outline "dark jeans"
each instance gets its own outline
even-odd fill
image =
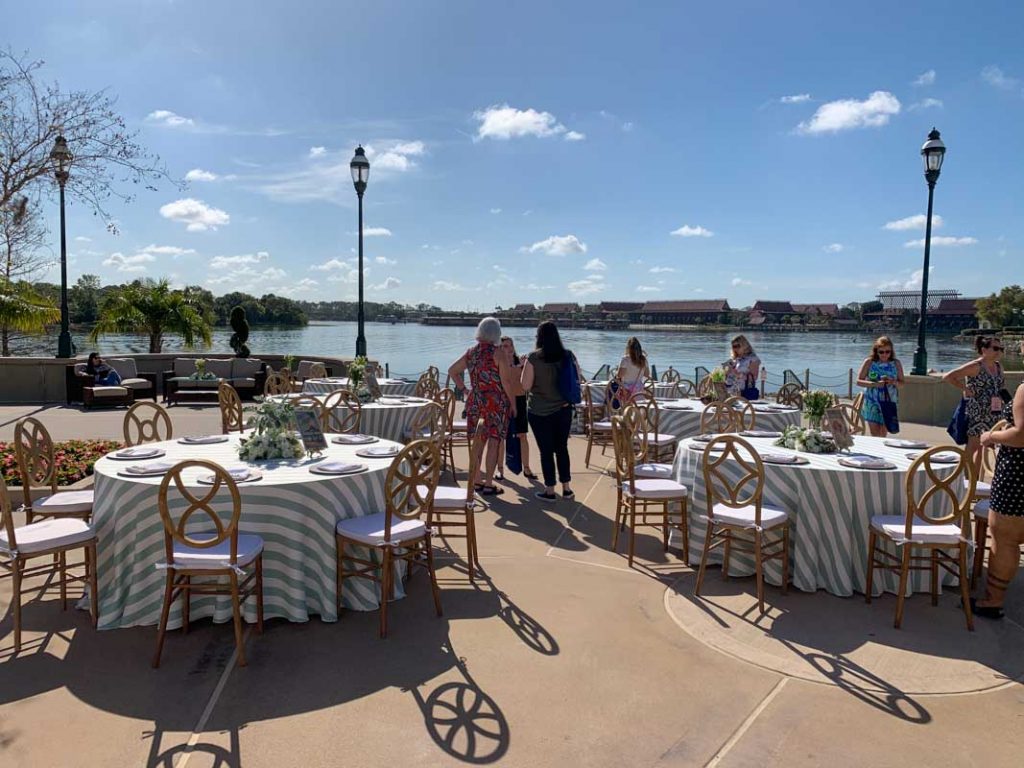
[[[571,482],[570,463],[568,444],[573,414],[573,407],[564,407],[554,414],[542,416],[532,412],[528,414],[529,424],[538,446],[543,477],[546,486],[553,487],[556,481],[555,469],[557,461],[558,478],[563,484]]]

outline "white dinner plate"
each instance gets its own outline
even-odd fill
[[[333,443],[344,445],[364,445],[378,442],[379,438],[371,435],[357,434],[341,434],[332,439]]]
[[[368,469],[366,464],[348,462],[341,460],[329,460],[310,466],[310,473],[325,475],[343,475],[359,473]]]
[[[742,437],[761,438],[777,438],[782,436],[782,433],[777,431],[761,430],[744,430],[739,433]]]
[[[250,482],[262,479],[262,473],[258,470],[252,469],[245,467],[226,468],[229,474],[236,483]],[[216,476],[212,474],[206,474],[197,478],[198,482],[207,485],[211,485],[215,482]]]
[[[187,445],[203,445],[227,442],[230,438],[226,435],[209,435],[207,436],[193,436],[180,438],[177,442]]]
[[[859,456],[845,456],[838,459],[838,463],[846,467],[859,469],[878,470],[889,470],[897,468],[895,464],[887,460],[875,457]]]
[[[398,455],[400,448],[393,446],[377,446],[375,447],[361,449],[356,452],[357,456],[368,458],[392,458]]]
[[[768,453],[761,453],[760,457],[764,463],[783,465],[796,465],[809,463],[808,459],[794,454]]]
[[[665,410],[693,411],[694,407],[692,405],[672,402],[669,402],[659,406]]]
[[[921,441],[898,439],[887,439],[883,441],[885,445],[890,447],[908,449],[923,449],[928,447],[928,443]]]
[[[129,466],[117,474],[122,476],[136,478],[161,476],[165,474],[173,468],[174,464],[170,462],[157,462],[150,464]]]
[[[149,446],[135,446],[111,453],[108,457],[115,460],[139,460],[163,457],[167,453],[162,449]]]
[[[931,456],[930,461],[937,464],[955,464],[961,459],[956,453],[938,453]],[[915,460],[924,454],[918,452],[906,454],[908,459]]]

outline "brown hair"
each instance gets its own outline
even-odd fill
[[[634,336],[628,339],[626,345],[626,351],[629,358],[632,363],[639,368],[643,366],[645,357],[641,344],[638,338]]]
[[[740,334],[733,338],[730,343],[730,347],[735,344],[740,344],[743,349],[741,349],[742,355],[754,355],[754,351],[749,341],[744,334]],[[737,357],[739,356],[735,350],[732,350],[732,356]]]
[[[877,338],[874,342],[872,348],[871,359],[876,362],[880,360],[878,352],[880,348],[888,347],[892,352],[890,358],[890,362],[895,361],[895,352],[893,343],[890,337],[884,335]]]
[[[512,352],[513,364],[518,364],[517,358],[518,356],[516,351],[515,344],[514,340],[509,336],[502,336],[500,340],[503,345],[506,341],[511,344]]]
[[[977,353],[980,354],[983,349],[987,349],[992,346],[993,343],[999,340],[999,337],[994,335],[977,335],[975,339],[975,348]]]

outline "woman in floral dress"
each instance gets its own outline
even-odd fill
[[[882,413],[880,403],[884,393],[893,404],[898,403],[898,389],[904,384],[904,373],[901,363],[895,358],[892,340],[887,336],[880,336],[874,343],[871,355],[865,359],[858,375],[857,384],[865,389],[864,393],[861,413],[872,436],[885,437],[888,433]]]
[[[999,336],[981,335],[974,340],[978,358],[945,374],[943,380],[960,390],[966,402],[967,417],[968,453],[976,470],[976,476],[980,475],[982,457],[980,438],[983,433],[990,430],[998,420],[1005,404],[1002,394],[1005,388],[1003,372],[1000,361],[1004,348]]]
[[[515,387],[508,356],[500,352],[501,326],[497,318],[487,317],[480,322],[476,335],[477,343],[449,367],[449,374],[458,391],[465,391],[464,372],[469,371],[471,386],[467,396],[465,413],[477,467],[481,465],[481,458],[486,444],[486,479],[479,487],[481,495],[498,495],[504,492],[493,483],[498,456],[498,447],[506,437],[509,419],[515,415]],[[482,417],[484,425],[474,434],[477,423]],[[475,484],[476,478],[472,476],[468,481]]]

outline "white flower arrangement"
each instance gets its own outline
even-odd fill
[[[294,408],[288,403],[265,400],[254,408],[248,409],[254,413],[247,426],[256,431],[253,435],[242,440],[239,446],[239,457],[244,460],[263,460],[287,458],[302,458],[305,454],[305,449],[294,428]]]
[[[775,441],[774,445],[812,454],[820,454],[833,453],[837,451],[837,446],[833,439],[817,429],[789,426],[785,430],[780,438]]]

